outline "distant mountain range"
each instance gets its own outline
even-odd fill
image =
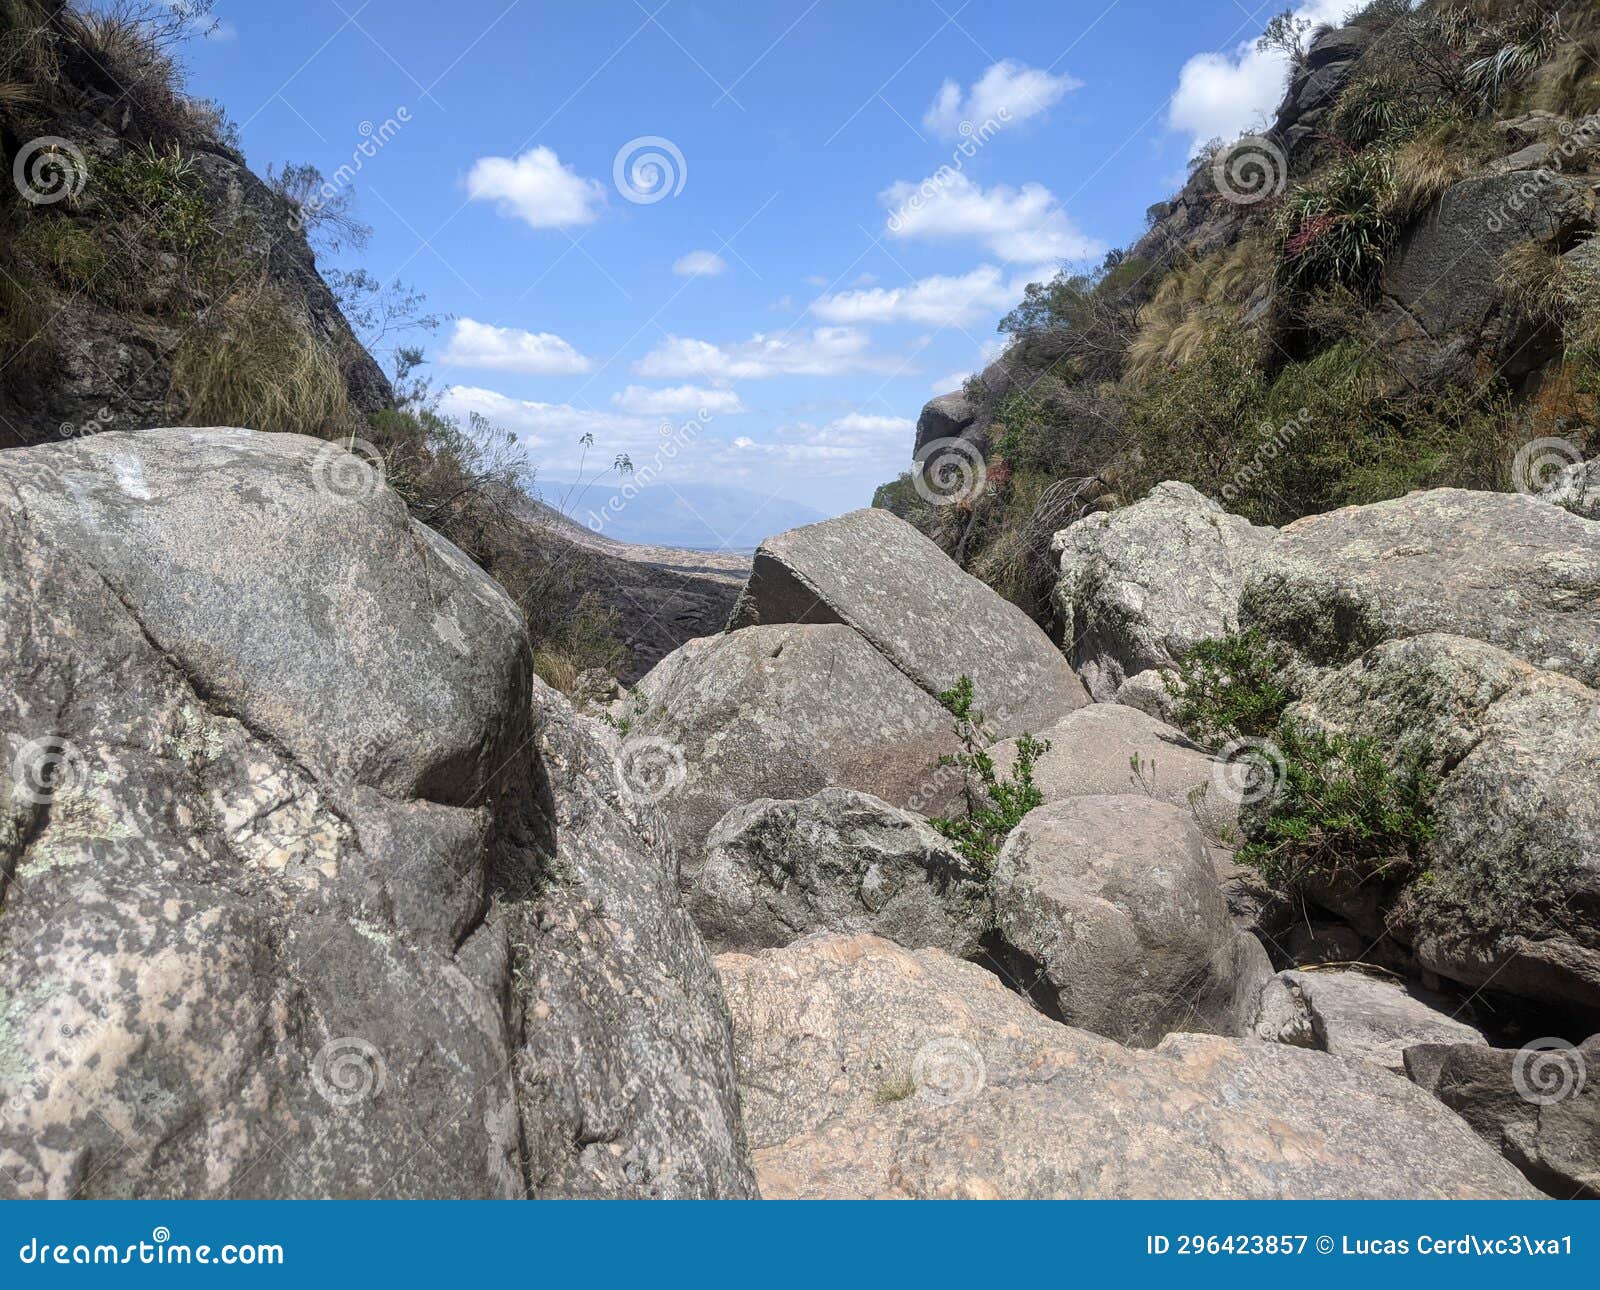
[[[540,478],[534,490],[540,500],[586,528],[622,542],[679,547],[691,550],[749,552],[770,535],[828,518],[824,513],[808,506],[737,487],[699,483],[655,483],[645,486],[597,484],[585,487],[565,481]]]

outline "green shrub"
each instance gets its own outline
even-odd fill
[[[930,823],[952,842],[983,876],[991,875],[1005,839],[1028,812],[1045,803],[1042,792],[1033,783],[1033,766],[1051,744],[1024,732],[1017,740],[1017,758],[1007,778],[1000,780],[982,741],[983,713],[973,709],[973,686],[970,677],[962,676],[953,688],[940,695],[940,701],[955,718],[963,752],[943,758],[940,764],[960,768],[965,774],[968,814],[960,818],[935,818]]]
[[[1250,628],[1197,643],[1179,664],[1178,675],[1181,697],[1174,710],[1175,722],[1195,741],[1214,750],[1233,739],[1267,737],[1276,730],[1284,711],[1297,696],[1291,679],[1292,653],[1287,646],[1266,637],[1259,629]]]
[[[111,218],[134,224],[139,240],[189,260],[216,241],[211,205],[193,158],[175,144],[163,149],[150,145],[125,149],[113,159],[94,167],[92,193],[107,206]]]
[[[1276,791],[1247,814],[1245,829],[1248,840],[1236,855],[1237,862],[1258,870],[1273,887],[1294,892],[1312,878],[1324,881],[1406,878],[1418,868],[1422,846],[1434,835],[1432,799],[1437,787],[1428,748],[1420,742],[1389,752],[1376,737],[1303,731],[1285,722],[1272,745],[1260,754],[1258,772],[1276,779]]]
[[[1392,152],[1384,147],[1372,147],[1356,154],[1338,157],[1310,182],[1298,185],[1284,197],[1277,214],[1278,279],[1287,288],[1303,290],[1335,284],[1366,291],[1375,283],[1401,229],[1392,212],[1394,181]]]

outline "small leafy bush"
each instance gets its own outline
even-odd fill
[[[1001,781],[982,741],[983,713],[973,709],[973,686],[970,677],[962,676],[953,687],[940,696],[940,701],[955,718],[963,752],[944,758],[940,765],[957,766],[965,772],[968,814],[961,818],[935,818],[931,822],[986,877],[992,873],[1005,839],[1028,812],[1045,803],[1043,795],[1033,782],[1033,766],[1051,744],[1026,733],[1017,738],[1017,758],[1008,776]]]
[[[1178,725],[1198,743],[1214,749],[1236,738],[1264,738],[1274,733],[1285,710],[1297,696],[1289,675],[1293,657],[1288,647],[1265,636],[1259,629],[1251,628],[1201,642],[1191,649],[1179,665],[1181,697],[1173,712]]]
[[[1246,825],[1248,840],[1236,855],[1238,862],[1258,870],[1274,887],[1294,891],[1313,875],[1323,880],[1409,877],[1419,867],[1421,848],[1435,833],[1432,802],[1438,781],[1430,766],[1430,751],[1422,741],[1390,751],[1375,737],[1301,730],[1285,722],[1273,742],[1277,755],[1260,769],[1278,778],[1277,791],[1258,808]]]

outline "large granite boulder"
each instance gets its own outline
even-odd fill
[[[1046,804],[1083,796],[1138,794],[1191,812],[1214,849],[1223,850],[1237,844],[1241,778],[1238,768],[1223,765],[1176,729],[1135,708],[1114,702],[1102,702],[1080,709],[1038,734],[1050,747],[1034,761],[1032,777]],[[1009,776],[1016,762],[1017,740],[999,742],[988,750],[1000,779]]]
[[[1042,1009],[1069,1024],[1129,1043],[1151,1046],[1175,1030],[1244,1034],[1252,1018],[1256,994],[1271,970],[1261,943],[1233,926],[1204,837],[1188,810],[1140,795],[1071,797],[1029,812],[1002,847],[991,885],[1000,955],[1007,971]]]
[[[1261,988],[1253,1034],[1264,1040],[1320,1049],[1339,1057],[1366,1061],[1397,1074],[1405,1074],[1405,1050],[1420,1043],[1488,1045],[1482,1033],[1458,1015],[1463,1010],[1457,1001],[1391,977],[1351,968],[1316,971],[1288,970],[1272,978]]]
[[[1055,535],[1053,546],[1062,573],[1054,595],[1062,618],[1068,654],[1096,700],[1111,701],[1124,680],[1150,668],[1172,668],[1197,642],[1235,629],[1242,585],[1274,538],[1275,532],[1230,514],[1186,484],[1169,482],[1158,485],[1143,500],[1120,510],[1088,516]]]
[[[733,1016],[741,1095],[762,1194],[767,1197],[1176,1198],[1528,1197],[1536,1194],[1526,1181],[1454,1115],[1408,1083],[1364,1064],[1275,1045],[1195,1035],[1171,1036],[1153,1051],[1134,1050],[1042,1017],[981,969],[934,950],[910,951],[876,938],[820,936],[754,955],[725,954],[718,959]]]
[[[1421,1044],[1405,1052],[1406,1073],[1422,1087],[1428,1089],[1543,1190],[1560,1199],[1600,1199],[1600,1034],[1576,1046],[1553,1038],[1538,1040],[1518,1050],[1493,1049],[1477,1045]]]
[[[734,809],[713,828],[706,842],[706,858],[686,896],[690,912],[713,952],[781,946],[814,931],[872,933],[911,948],[936,947],[962,957],[976,953],[990,920],[984,875],[922,817],[893,807],[863,792],[829,787],[801,801],[759,800]]]
[[[753,1186],[733,1090],[727,1014],[702,943],[672,896],[672,861],[653,819],[621,813],[599,779],[621,780],[614,758],[576,725],[563,700],[531,681],[528,640],[508,598],[458,552],[411,521],[399,499],[340,448],[300,437],[206,430],[119,434],[0,455],[0,625],[11,665],[0,679],[0,735],[11,780],[0,813],[0,1193],[19,1196],[508,1197],[530,1194],[744,1196]],[[552,924],[605,893],[610,902],[583,959],[575,963]],[[550,1004],[578,997],[608,1023]],[[574,1050],[604,1075],[576,1071]]]
[[[1427,375],[1496,373],[1511,380],[1533,371],[1559,354],[1559,334],[1544,335],[1508,302],[1497,284],[1506,252],[1533,239],[1566,246],[1594,225],[1594,198],[1589,180],[1547,167],[1467,178],[1452,186],[1429,213],[1409,226],[1385,267],[1380,322],[1387,325],[1386,350],[1396,361],[1416,372]]]
[[[1285,715],[1302,726],[1372,735],[1390,747],[1414,741],[1427,748],[1440,783],[1434,798],[1434,835],[1423,852],[1425,877],[1402,888],[1370,888],[1361,902],[1345,902],[1338,886],[1322,893],[1344,914],[1373,900],[1382,924],[1405,935],[1422,966],[1454,980],[1596,1012],[1600,1010],[1600,693],[1565,675],[1540,669],[1492,645],[1455,636],[1432,634],[1385,643],[1322,681]]]
[[[1024,612],[961,569],[920,532],[885,510],[867,508],[770,538],[757,549],[750,579],[730,619],[729,629],[786,623],[841,623],[851,628],[932,697],[951,689],[964,674],[974,682],[975,706],[984,712],[990,732],[999,738],[1041,728],[1088,702],[1084,689],[1055,645]]]
[[[1600,525],[1531,496],[1439,489],[1304,518],[1284,528],[1248,580],[1240,615],[1291,644],[1314,663],[1339,666],[1386,638],[1443,632],[1493,643],[1539,667],[1567,673],[1591,685],[1600,684]]]
[[[925,404],[918,418],[914,446],[914,455],[920,461],[925,448],[940,441],[959,437],[974,424],[977,413],[961,389],[936,397]]]
[[[891,806],[934,817],[957,809],[964,797],[962,772],[938,763],[959,749],[951,714],[885,659],[861,634],[842,624],[753,627],[691,642],[667,657],[640,682],[625,704],[628,726],[622,755],[642,793],[659,801],[671,824],[684,869],[685,890],[695,886],[709,832],[732,808],[761,799],[798,800],[833,786],[872,794]]]

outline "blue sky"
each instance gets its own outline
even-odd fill
[[[1196,139],[1240,132],[1279,95],[1283,66],[1248,49],[1276,5],[1237,0],[965,3],[954,0],[543,0],[220,0],[221,31],[189,50],[191,90],[220,100],[239,125],[251,165],[312,161],[330,176],[349,163],[360,217],[376,230],[366,250],[323,260],[407,281],[456,319],[425,343],[450,410],[481,410],[519,433],[547,478],[571,475],[586,431],[594,436],[590,465],[623,451],[662,478],[730,484],[836,512],[867,503],[873,487],[907,466],[918,408],[995,352],[995,324],[1031,277],[1135,239],[1148,205],[1171,194]],[[665,166],[665,193],[649,188],[652,155]]]

